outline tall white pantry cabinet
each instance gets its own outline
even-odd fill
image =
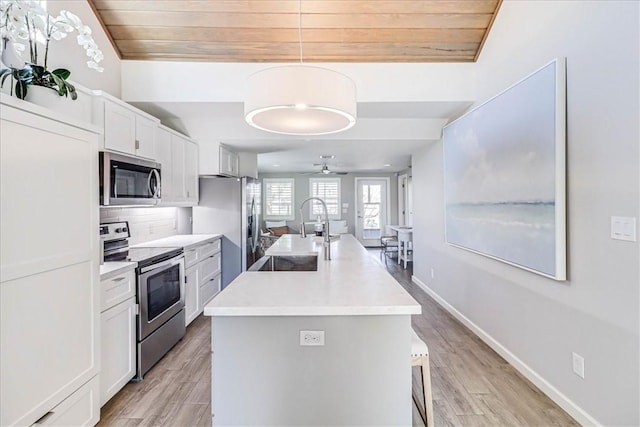
[[[93,126],[11,97],[1,96],[0,101],[0,349],[0,425],[95,425],[99,419],[99,274],[98,142],[101,131]]]

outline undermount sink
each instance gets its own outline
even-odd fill
[[[317,271],[318,263],[318,259],[317,255],[283,255],[281,256],[265,256],[261,258],[249,268],[249,271]]]

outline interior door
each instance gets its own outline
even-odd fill
[[[356,178],[356,201],[357,205],[356,230],[356,238],[365,246],[380,246],[380,238],[389,218],[388,208],[389,204],[388,195],[388,189],[389,181],[385,178]]]

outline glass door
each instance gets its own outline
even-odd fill
[[[365,246],[380,246],[380,238],[388,219],[388,190],[389,180],[386,178],[356,178],[357,206],[356,231],[356,236],[361,243]]]

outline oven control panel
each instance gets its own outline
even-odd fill
[[[101,223],[99,229],[100,238],[105,241],[110,241],[117,240],[126,239],[130,237],[130,233],[128,223],[129,222],[123,221],[121,222],[105,223]]]

